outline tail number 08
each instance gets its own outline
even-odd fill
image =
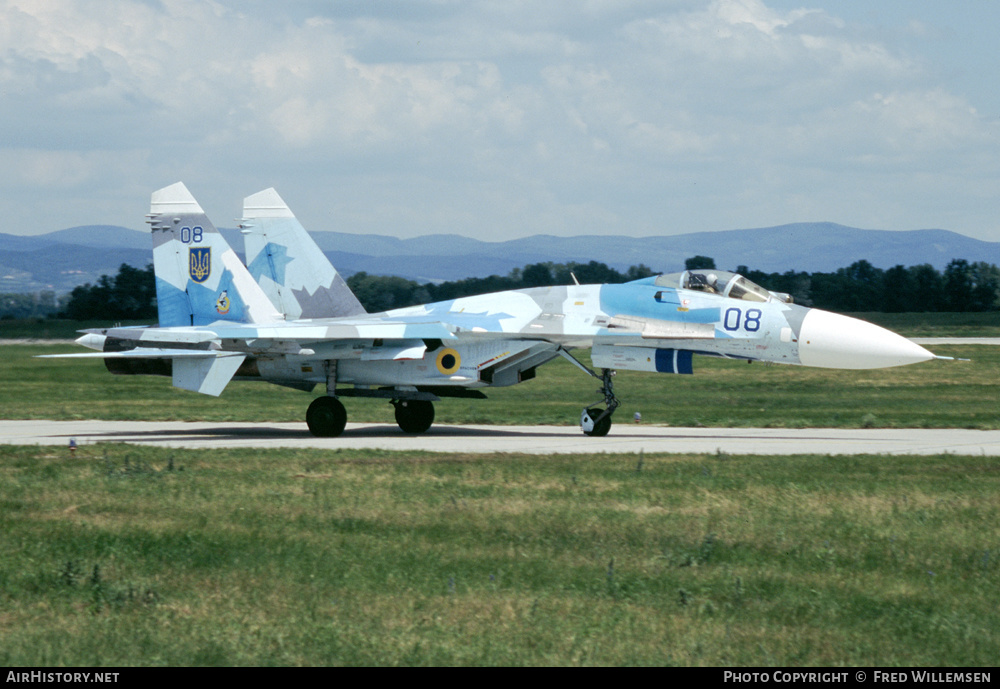
[[[200,225],[195,227],[182,227],[180,230],[180,241],[185,244],[194,243],[201,243],[203,239],[203,229]]]

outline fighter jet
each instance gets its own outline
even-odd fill
[[[249,269],[243,265],[182,182],[153,192],[147,221],[151,225],[159,320],[158,327],[89,329],[77,342],[98,352],[55,356],[103,358],[111,373],[168,375],[176,387],[218,397],[231,380],[260,380],[307,391],[323,385],[326,393],[313,401],[306,413],[307,428],[316,436],[335,437],[344,431],[348,415],[341,398],[374,397],[391,401],[399,427],[406,433],[422,433],[433,425],[434,403],[443,397],[484,398],[483,389],[513,385],[535,378],[538,367],[561,356],[601,383],[601,399],[581,410],[580,427],[587,436],[606,436],[619,403],[613,384],[616,369],[691,375],[695,355],[840,369],[867,369],[906,365],[936,358],[931,352],[890,331],[858,319],[795,305],[787,295],[771,292],[732,272],[695,269],[616,285],[569,285],[506,291],[368,314],[273,189],[246,198],[243,222]],[[589,347],[594,371],[573,354]]]

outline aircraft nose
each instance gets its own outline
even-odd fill
[[[857,319],[817,309],[810,309],[802,323],[799,339],[799,357],[802,365],[825,368],[850,369],[872,369],[905,365],[934,359],[934,355],[922,347],[899,335],[879,326]]]

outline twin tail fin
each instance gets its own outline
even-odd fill
[[[288,319],[334,318],[361,315],[367,313],[345,282],[276,191],[271,188],[245,198],[241,230],[244,236],[247,264],[250,273],[281,313]]]
[[[159,320],[160,327],[204,325],[219,321],[233,321],[243,323],[268,323],[284,319],[209,219],[204,211],[182,182],[153,192],[147,222],[151,225]]]

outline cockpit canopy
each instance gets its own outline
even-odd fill
[[[709,269],[702,269],[659,275],[655,280],[655,286],[670,287],[721,295],[730,298],[754,302],[782,301],[788,303],[792,301],[790,295],[770,292],[740,275],[732,272]]]

